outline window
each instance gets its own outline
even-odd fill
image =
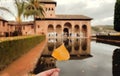
[[[31,26],[31,29],[35,28],[33,27],[35,26]]]
[[[27,36],[27,31],[26,34]]]
[[[3,27],[5,27],[5,22],[3,22]]]
[[[25,30],[25,26],[23,26],[23,30]]]
[[[2,34],[2,32],[0,32],[0,37]]]
[[[50,12],[50,7],[49,10]]]
[[[39,28],[40,28],[39,24],[38,27]]]
[[[17,27],[15,25],[15,30],[17,30]]]
[[[10,29],[12,29],[12,26],[10,26]]]
[[[47,7],[46,10],[47,12]]]
[[[49,15],[52,16],[52,14]]]
[[[52,12],[54,10],[52,7]]]

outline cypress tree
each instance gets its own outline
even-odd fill
[[[114,19],[114,30],[118,31],[119,33],[120,31],[120,0],[117,0],[115,4]]]

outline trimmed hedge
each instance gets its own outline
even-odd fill
[[[108,35],[96,35],[97,38],[101,39],[114,40],[120,40],[120,36],[116,36]]]
[[[21,56],[26,53],[31,49],[41,42],[41,41],[45,39],[45,36],[31,36],[29,37],[28,37],[20,39],[11,40],[0,42],[0,70],[2,70],[15,60]]]

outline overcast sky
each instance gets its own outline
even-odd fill
[[[114,9],[115,1],[117,0],[54,0],[57,2],[56,13],[57,14],[72,14],[81,15],[85,15],[90,17],[93,18],[92,23],[92,25],[113,25],[113,21]],[[11,8],[9,7],[12,6],[12,3],[10,2],[7,3],[7,7]],[[8,17],[8,15],[4,15],[5,19],[8,18],[8,19],[12,19],[12,17]],[[4,5],[4,3],[1,4]]]

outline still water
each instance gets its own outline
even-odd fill
[[[61,69],[60,74],[60,76],[120,76],[120,67],[117,65],[120,65],[120,64],[115,63],[115,65],[114,67],[113,60],[114,62],[116,61],[112,59],[113,55],[113,52],[115,52],[115,49],[119,47],[106,44],[100,43],[96,43],[96,41],[91,41],[88,39],[80,39],[74,38],[76,39],[71,39],[65,38],[67,39],[48,39],[48,43],[47,43],[41,58],[40,59],[34,71],[36,74],[42,71],[53,68],[57,67]],[[51,56],[52,51],[56,48],[60,46],[63,42],[65,46],[68,50],[71,56],[70,60],[66,61],[57,61],[53,58]],[[117,70],[113,69],[116,67],[115,66],[117,66],[116,68],[118,68]],[[120,57],[119,55],[118,57]]]

